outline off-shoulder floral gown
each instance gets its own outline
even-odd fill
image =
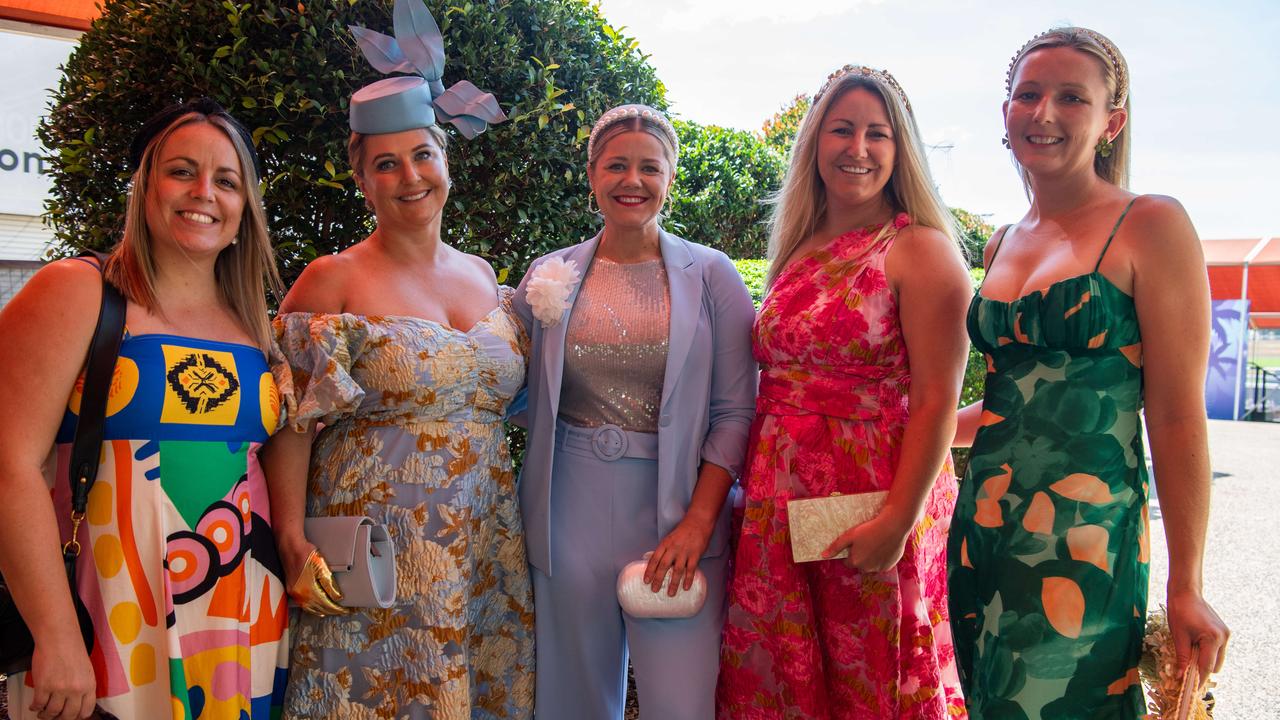
[[[718,716],[723,720],[790,718],[952,718],[965,716],[948,619],[945,554],[948,526],[958,490],[949,458],[928,498],[923,519],[909,538],[902,560],[889,572],[861,573],[838,561],[792,562],[786,510],[787,499],[886,490],[892,483],[907,419],[910,373],[895,298],[885,276],[884,261],[898,230],[911,222],[903,213],[882,234],[880,225],[850,232],[790,266],[779,275],[755,322],[754,353],[761,366],[759,394],[744,478],[745,510],[735,561],[718,692]]]
[[[347,617],[296,616],[285,714],[301,718],[529,718],[533,701],[533,606],[513,473],[503,426],[504,412],[525,378],[524,335],[509,312],[510,288],[503,288],[504,302],[467,332],[414,317],[289,313],[276,320],[281,345],[293,369],[293,388],[282,388],[294,424],[317,420],[324,424],[313,446],[307,501],[308,516],[363,514],[388,526],[397,554],[397,603],[388,610],[364,610]]]

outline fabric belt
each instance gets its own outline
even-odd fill
[[[603,461],[611,462],[623,458],[658,459],[658,435],[654,433],[646,433],[627,431],[616,425],[608,424],[591,428],[577,427],[558,420],[556,428],[555,441],[556,448],[577,454],[593,456]]]

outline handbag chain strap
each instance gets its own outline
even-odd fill
[[[123,294],[103,277],[103,291],[99,314],[85,365],[85,376],[79,414],[72,446],[68,480],[71,486],[71,537],[63,546],[64,558],[78,558],[81,548],[78,538],[78,529],[85,516],[89,493],[96,479],[104,436],[107,401],[123,335],[127,305]],[[95,252],[101,271],[105,266],[106,256]]]

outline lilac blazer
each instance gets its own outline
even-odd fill
[[[721,252],[661,231],[660,250],[668,277],[671,309],[668,352],[658,422],[658,531],[664,537],[684,518],[703,460],[724,467],[736,478],[741,472],[754,410],[759,370],[752,354],[753,305],[744,283],[729,258]],[[600,235],[582,243],[550,253],[534,262],[519,287],[512,305],[532,338],[524,420],[529,430],[526,450],[518,484],[529,562],[549,577],[552,572],[549,513],[553,479],[554,440],[564,362],[566,329],[578,287],[568,297],[569,308],[559,322],[547,328],[534,317],[526,296],[526,284],[539,264],[552,256],[574,261],[584,276],[599,244]],[[728,545],[730,502],[726,501],[704,557],[720,556]]]

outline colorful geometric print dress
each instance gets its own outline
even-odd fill
[[[1144,626],[1148,585],[1147,477],[1139,416],[1143,386],[1141,340],[1134,301],[1099,272],[1102,254],[1093,272],[1061,281],[1009,303],[974,296],[968,315],[969,336],[988,361],[983,414],[957,507],[949,547],[951,606],[958,656],[972,718],[1131,720],[1146,712],[1137,672]]]
[[[509,309],[510,288],[503,288],[504,302],[467,332],[416,317],[291,313],[277,319],[277,332],[293,371],[292,391],[281,386],[294,423],[317,420],[325,425],[313,444],[307,499],[307,515],[366,515],[387,526],[397,554],[397,601],[391,609],[363,610],[341,618],[296,614],[285,717],[362,719],[385,718],[483,719],[532,717],[534,687],[533,602],[513,471],[502,420],[511,400],[523,384],[527,341]]]
[[[787,267],[776,280],[754,324],[754,353],[761,366],[758,400],[743,480],[747,500],[730,587],[730,606],[723,644],[716,712],[721,720],[955,718],[965,715],[954,658],[946,601],[945,539],[958,490],[949,457],[926,502],[923,518],[909,537],[903,557],[892,570],[863,574],[838,561],[792,562],[786,507],[787,499],[886,490],[892,485],[907,421],[910,374],[895,297],[884,272],[884,261],[898,231],[911,221],[902,213],[882,235],[880,225],[849,233]]]
[[[120,718],[172,718],[176,720],[269,720],[279,716],[285,688],[287,656],[287,599],[271,527],[268,495],[257,455],[262,444],[276,429],[281,409],[277,387],[261,350],[251,346],[160,334],[125,335],[109,393],[102,460],[79,534],[83,549],[78,564],[79,594],[93,618],[96,642],[90,657],[97,677],[98,707]],[[77,383],[57,437],[57,472],[53,495],[63,537],[69,537],[69,490],[65,480],[82,389]],[[33,692],[26,673],[9,678],[9,710],[14,718],[34,718],[27,709]]]

